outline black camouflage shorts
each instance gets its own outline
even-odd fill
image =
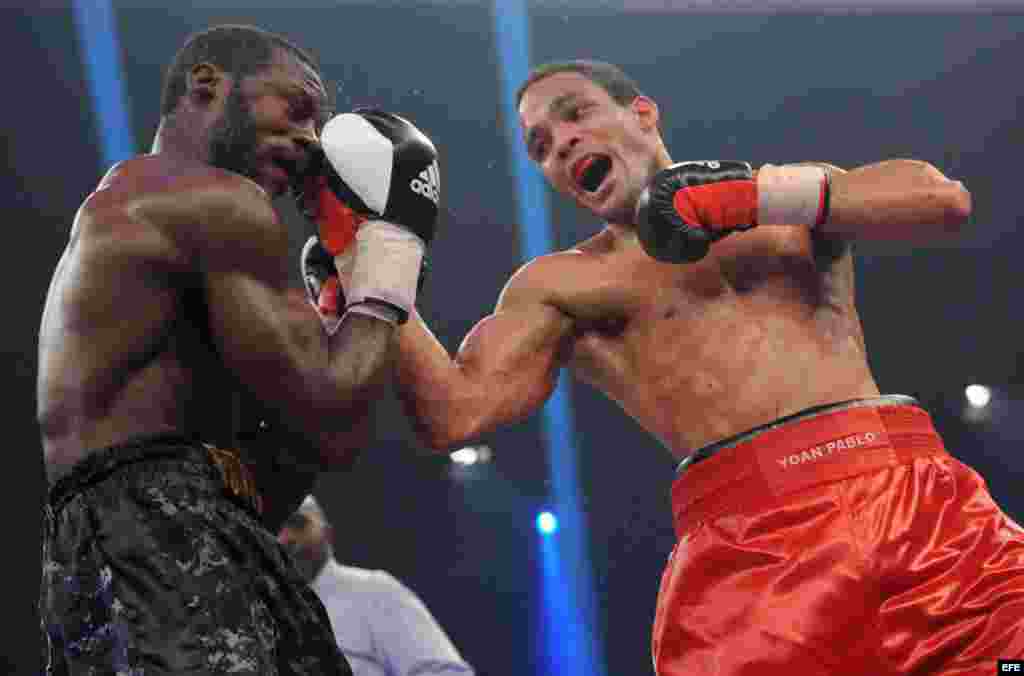
[[[231,490],[223,458],[215,463],[210,450],[198,442],[180,437],[160,437],[103,450],[91,455],[52,487],[44,515],[43,570],[40,604],[46,674],[84,676],[152,676],[172,674],[228,674],[270,676],[352,675],[338,649],[327,616],[318,598],[303,581],[275,536],[262,526],[254,504]]]

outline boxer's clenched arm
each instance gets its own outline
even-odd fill
[[[807,162],[780,166],[765,164],[755,173],[748,162],[724,161],[685,161],[666,167],[653,176],[638,198],[635,216],[637,234],[647,254],[658,260],[671,263],[692,263],[704,257],[713,243],[733,234],[761,225],[808,225],[829,240],[927,240],[959,229],[971,214],[971,196],[961,183],[950,180],[928,163],[911,160],[890,160],[844,172],[825,163]]]
[[[886,240],[925,241],[940,236],[957,232],[970,216],[972,205],[971,195],[961,183],[949,179],[929,163],[915,160],[898,159],[880,162],[845,171],[820,163],[816,163],[831,170],[829,218],[818,227],[822,233],[852,240]]]
[[[206,195],[201,211],[209,217],[196,251],[205,280],[211,328],[223,360],[249,391],[282,411],[284,420],[320,447],[325,463],[345,462],[353,444],[338,442],[350,438],[350,427],[367,413],[370,402],[377,398],[387,383],[393,325],[367,316],[347,316],[338,330],[328,339],[313,311],[288,290],[287,236],[264,193],[254,184],[239,180],[237,185],[225,186]]]
[[[544,279],[549,262],[542,258],[524,267],[508,282],[493,313],[479,322],[464,339],[454,360],[430,332],[417,314],[399,332],[396,374],[399,394],[422,442],[437,450],[444,450],[485,433],[500,425],[524,418],[544,403],[555,387],[558,370],[564,359],[561,349],[574,328],[573,319],[553,304]]]

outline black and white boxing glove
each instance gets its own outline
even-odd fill
[[[426,250],[435,233],[440,203],[440,174],[436,150],[431,141],[409,121],[391,113],[365,109],[334,116],[321,131],[323,160],[319,173],[308,180],[300,197],[302,210],[317,221],[320,245],[334,261],[344,283],[345,310],[364,313],[394,322],[405,322],[415,302]]]

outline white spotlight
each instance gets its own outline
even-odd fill
[[[479,459],[479,454],[476,448],[472,447],[465,447],[451,453],[450,457],[453,462],[457,464],[467,466],[476,464]]]
[[[977,409],[984,408],[990,403],[992,395],[990,388],[986,386],[977,384],[973,384],[965,387],[965,396],[970,406]]]
[[[558,521],[556,516],[549,511],[543,511],[537,516],[536,523],[539,532],[543,535],[547,536],[553,534],[558,528]]]
[[[490,448],[485,445],[479,445],[475,446],[470,446],[459,449],[450,454],[451,460],[456,464],[464,466],[487,463],[491,458],[492,454]]]

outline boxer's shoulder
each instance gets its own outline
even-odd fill
[[[243,238],[278,246],[286,235],[265,191],[253,181],[241,175],[194,161],[183,161],[158,155],[148,155],[124,161],[114,165],[83,204],[76,218],[72,238],[94,242],[109,242],[104,250],[117,249],[119,257],[134,253],[143,258],[174,261],[188,265],[205,251],[222,249],[225,244],[236,243]]]
[[[570,249],[545,254],[528,261],[513,274],[506,288],[525,290],[531,289],[540,292],[562,288],[578,283],[584,283],[591,277],[600,273],[601,259],[592,251],[575,247]]]
[[[616,264],[614,253],[601,244],[595,245],[589,240],[568,249],[539,256],[531,260],[514,273],[501,294],[498,307],[502,309],[518,306],[546,305],[558,308],[562,313],[575,318],[590,316],[604,305],[604,291],[610,286],[623,286],[622,265]]]
[[[115,208],[129,210],[136,218],[161,222],[185,217],[192,221],[201,221],[209,210],[237,209],[239,205],[251,204],[269,205],[269,198],[265,191],[254,182],[244,176],[199,162],[166,157],[162,155],[145,155],[115,164],[103,178],[96,190],[86,201],[84,208],[91,209]]]

